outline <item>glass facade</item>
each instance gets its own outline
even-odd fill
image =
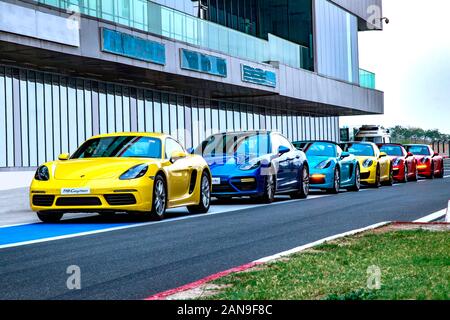
[[[317,72],[326,76],[356,84],[359,83],[358,35],[358,22],[356,17],[327,0],[315,0],[316,36],[317,64]]]
[[[301,64],[304,60],[299,56],[308,52],[308,48],[294,43],[290,46],[278,47],[265,40],[241,31],[237,28],[228,28],[224,22],[228,15],[225,11],[228,7],[223,2],[220,6],[218,1],[215,11],[211,10],[210,16],[215,15],[219,21],[210,22],[171,8],[146,0],[33,0],[39,3],[70,11],[77,11],[83,14],[102,19],[183,42],[223,53],[251,61],[262,62],[276,60],[270,56],[274,50],[278,62],[297,68],[310,68],[307,64]],[[237,2],[241,12],[252,12],[254,5],[243,1]],[[237,23],[241,25],[249,25],[245,15],[243,19],[239,18]],[[255,29],[254,23],[250,21],[251,29]],[[291,58],[285,60],[284,55]],[[291,59],[294,55],[297,59]]]
[[[72,153],[86,139],[96,134],[114,132],[164,132],[170,134],[188,148],[197,145],[210,134],[227,131],[267,129],[281,132],[292,140],[315,138],[320,139],[339,140],[338,117],[314,118],[286,110],[281,105],[276,109],[269,109],[258,106],[205,99],[98,81],[91,79],[77,78],[0,65],[0,168],[9,167],[35,167],[44,162],[54,160],[61,153]]]
[[[361,87],[364,87],[370,89],[375,89],[376,85],[376,75],[373,73],[369,71],[363,69],[359,69],[359,82]]]

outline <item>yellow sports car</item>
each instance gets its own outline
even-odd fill
[[[369,142],[348,142],[341,145],[343,150],[353,154],[358,159],[361,170],[361,183],[378,188],[382,184],[391,186],[393,183],[393,170],[390,158],[383,152],[381,152],[376,144]]]
[[[169,136],[155,133],[119,133],[101,135],[90,138],[71,156],[64,154],[60,155],[58,160],[46,163],[38,168],[30,188],[30,201],[31,207],[43,222],[58,222],[66,212],[90,212],[107,213],[120,212],[137,213],[157,219],[163,219],[167,208],[187,206],[190,213],[205,213],[209,211],[211,196],[211,175],[208,165],[201,156],[188,154],[178,142]]]

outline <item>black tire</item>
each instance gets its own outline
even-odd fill
[[[293,193],[290,195],[292,199],[305,199],[308,197],[310,188],[309,177],[309,169],[306,163],[303,166],[301,173],[299,190],[297,192]]]
[[[360,170],[359,165],[356,165],[355,170],[355,181],[353,186],[348,189],[350,191],[354,192],[358,192],[360,190],[361,186],[361,181]]]
[[[434,165],[434,161],[431,166],[431,172],[429,176],[426,176],[428,177],[426,178],[431,180],[435,178],[434,169],[435,171]]]
[[[167,205],[167,185],[165,180],[161,174],[158,174],[155,178],[154,182],[152,202],[152,208],[150,213],[150,217],[155,220],[162,220],[165,218],[165,214]]]
[[[411,178],[410,177],[408,181],[413,182],[417,182],[418,180],[418,173],[417,164],[416,162],[415,169],[415,176]]]
[[[381,176],[380,176],[381,174],[379,164],[376,169],[376,180],[374,184],[371,186],[375,188],[380,188],[381,186]]]
[[[441,169],[439,173],[436,177],[440,179],[442,179],[444,176],[444,165],[442,162],[441,167]]]
[[[392,164],[390,164],[389,167],[389,180],[383,183],[383,185],[388,186],[393,186],[394,182],[393,175],[393,171]]]
[[[268,175],[265,180],[264,187],[264,193],[258,200],[264,203],[271,203],[274,201],[276,190],[276,176],[274,175]]]
[[[37,215],[40,220],[45,223],[54,223],[59,222],[62,218],[64,214],[60,212],[37,212]]]
[[[209,175],[205,172],[203,172],[200,182],[200,195],[199,204],[195,206],[188,206],[187,208],[190,214],[203,214],[208,212],[210,208],[211,200],[211,185]]]
[[[334,175],[333,188],[329,189],[327,189],[327,193],[334,194],[338,194],[340,189],[340,172],[338,168],[336,167],[334,171]]]
[[[409,176],[408,165],[406,161],[404,164],[404,177],[402,181],[400,182],[403,183],[407,183],[408,181],[408,174]]]

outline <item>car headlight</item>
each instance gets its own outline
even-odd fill
[[[43,165],[38,168],[35,174],[35,179],[41,181],[48,181],[49,179],[49,171],[47,166]]]
[[[122,180],[127,180],[136,179],[141,177],[145,175],[148,169],[148,165],[146,164],[140,164],[129,169],[121,175],[119,179]]]
[[[372,166],[374,162],[372,159],[366,159],[363,163],[363,167],[368,168]]]
[[[330,167],[331,163],[331,161],[329,160],[325,160],[321,162],[315,167],[318,169],[324,169]]]
[[[248,163],[244,164],[239,167],[240,170],[248,171],[249,170],[254,170],[260,167],[261,163],[262,162],[257,162],[255,163]]]
[[[394,158],[393,164],[394,166],[398,166],[401,162],[402,160],[400,158],[396,158],[395,160]]]
[[[430,159],[426,157],[422,158],[420,162],[424,164],[425,163],[429,161]]]

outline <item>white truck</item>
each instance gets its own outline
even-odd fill
[[[360,127],[356,134],[355,135],[355,141],[365,141],[372,142],[378,144],[386,143],[390,143],[391,141],[390,131],[381,126],[375,125],[365,125],[361,127]]]

